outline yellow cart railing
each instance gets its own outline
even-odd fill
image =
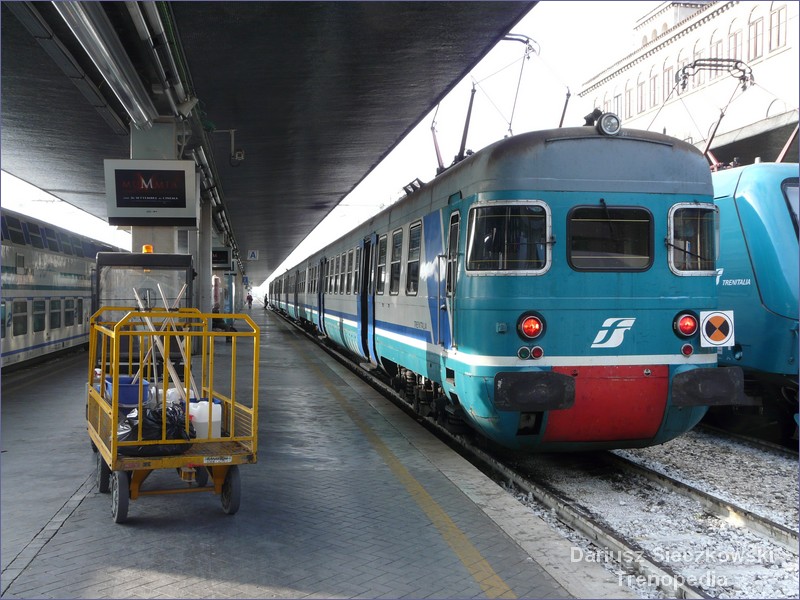
[[[130,308],[109,306],[99,310],[90,320],[89,366],[87,392],[87,426],[92,445],[97,451],[97,479],[99,491],[112,493],[112,514],[116,522],[126,521],[129,501],[144,495],[169,493],[210,492],[221,494],[223,510],[230,515],[238,511],[241,493],[238,465],[257,462],[257,440],[260,329],[246,314],[202,313],[196,309],[156,309],[141,311]],[[143,489],[142,484],[155,469],[176,469],[182,478],[179,487]],[[212,329],[212,319],[235,319],[240,331],[216,331]],[[160,435],[154,434],[152,425],[160,417]],[[144,423],[148,419],[151,426],[148,431]]]

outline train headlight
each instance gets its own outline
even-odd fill
[[[682,313],[677,316],[674,321],[673,326],[674,329],[677,334],[682,337],[692,337],[698,330],[698,321],[696,316],[690,313]]]
[[[529,312],[520,316],[517,325],[517,329],[518,333],[522,339],[533,339],[537,338],[544,333],[545,327],[545,322],[541,316],[535,313]]]
[[[621,129],[621,122],[618,116],[610,112],[608,113],[603,113],[598,119],[596,127],[599,133],[610,136],[617,135]]]

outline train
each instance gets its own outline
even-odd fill
[[[0,301],[0,358],[3,370],[48,357],[54,354],[88,345],[88,328],[92,307],[92,276],[97,252],[123,251],[114,246],[10,210],[4,209],[0,212],[2,246],[2,297]]]
[[[754,435],[767,436],[777,442],[797,441],[798,401],[798,314],[798,289],[800,282],[798,235],[798,177],[800,170],[798,163],[772,163],[764,162],[716,171],[712,175],[715,200],[720,212],[720,249],[717,282],[719,300],[738,314],[734,344],[721,349],[719,364],[725,366],[740,366],[744,371],[746,395],[756,401],[755,406],[711,410],[706,421]]]
[[[718,352],[732,341],[734,311],[718,303],[716,256],[719,224],[708,163],[695,147],[664,134],[623,128],[617,115],[595,111],[599,117],[583,126],[534,131],[508,137],[455,161],[428,183],[409,184],[405,197],[273,279],[268,284],[269,307],[300,323],[362,364],[394,382],[420,415],[430,417],[454,431],[472,431],[502,447],[523,452],[559,452],[642,447],[663,443],[693,429],[710,407],[746,403],[741,368],[718,368]]]

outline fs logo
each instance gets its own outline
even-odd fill
[[[607,318],[604,322],[601,328],[598,332],[590,348],[615,348],[622,344],[625,332],[631,329],[636,319],[634,318]]]

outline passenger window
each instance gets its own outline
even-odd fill
[[[636,207],[621,207],[607,206],[602,199],[599,206],[576,207],[568,214],[568,260],[573,269],[580,271],[644,271],[652,265],[653,257],[652,215],[647,209]]]
[[[15,244],[22,245],[26,245],[25,237],[22,228],[21,222],[16,218],[9,215],[5,217],[7,226],[11,241]]]
[[[354,253],[352,249],[348,251],[347,264],[346,290],[346,294],[350,294],[352,289],[353,273],[353,257]]]
[[[29,236],[31,243],[35,248],[40,249],[44,249],[44,244],[39,226],[33,223],[28,222],[28,230]]]
[[[344,294],[346,293],[345,287],[346,283],[347,256],[345,252],[341,256],[341,268],[339,286],[339,293]]]
[[[34,300],[32,304],[32,322],[33,332],[40,332],[45,330],[46,326],[46,300]]]
[[[74,299],[66,299],[64,302],[64,326],[66,327],[73,326],[75,322],[74,307]]]
[[[45,228],[45,232],[47,241],[48,248],[52,251],[59,252],[59,247],[58,242],[55,231],[49,228]]]
[[[360,290],[360,267],[361,251],[361,247],[357,247],[355,250],[354,261],[354,272],[353,289],[353,293],[358,294]]]
[[[376,283],[376,293],[380,295],[384,295],[385,283],[386,257],[387,253],[387,236],[384,235],[380,237],[378,244],[378,257],[376,265],[377,272]]]
[[[28,334],[28,305],[27,301],[13,301],[12,306],[12,335],[16,336]]]
[[[547,248],[548,214],[544,204],[521,204],[482,206],[474,208],[470,211],[467,262],[467,271],[543,271],[548,263]]]
[[[410,226],[409,235],[409,245],[407,265],[406,295],[418,295],[419,275],[421,236],[421,222],[416,222]]]
[[[669,249],[669,263],[671,270],[677,274],[711,274],[716,272],[716,254],[718,234],[718,212],[715,206],[692,203],[674,205],[670,211],[669,228],[669,238],[667,242]]]
[[[402,230],[398,230],[393,233],[392,240],[392,247],[390,271],[390,294],[395,295],[399,293],[399,288],[401,267],[403,232]]]
[[[334,279],[334,294],[340,294],[340,276],[341,260],[341,256],[337,256],[335,260]]]
[[[50,309],[49,313],[50,319],[49,328],[52,330],[57,329],[61,327],[61,300],[50,299]]]

